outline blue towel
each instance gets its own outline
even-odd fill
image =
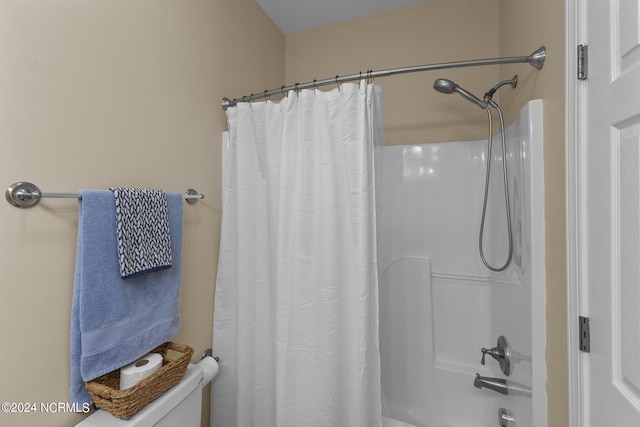
[[[124,188],[111,188],[115,199],[116,227],[117,233],[120,273],[123,278],[133,277],[138,274],[170,268],[172,264],[172,258],[167,199],[165,193],[159,190]]]
[[[167,193],[173,260],[172,268],[139,275],[125,280],[120,276],[115,225],[115,205],[113,193],[108,191],[81,191],[76,265],[71,324],[71,401],[79,404],[92,402],[83,383],[130,363],[177,334],[180,320],[178,305],[181,275],[182,226],[183,211],[182,195],[178,193]]]

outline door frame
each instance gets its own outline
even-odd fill
[[[587,88],[588,80],[577,80],[577,45],[588,44],[586,18],[587,0],[565,0],[566,63],[565,68],[566,105],[565,109],[566,133],[566,184],[567,188],[566,211],[567,235],[567,294],[568,332],[569,422],[569,427],[589,427],[589,359],[588,354],[581,352],[578,347],[579,339],[578,316],[589,316],[588,307],[586,255],[587,246],[584,241],[586,234],[586,217],[587,163],[585,142],[587,131],[586,119],[587,109]]]

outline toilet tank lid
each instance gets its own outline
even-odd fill
[[[201,388],[201,382],[203,378],[202,368],[194,364],[189,364],[185,375],[179,383],[170,389],[157,399],[150,403],[139,412],[128,420],[123,420],[118,418],[103,410],[99,410],[95,412],[76,425],[76,427],[136,427],[149,426],[155,424],[187,397],[197,388]]]

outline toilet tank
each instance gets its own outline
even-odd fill
[[[203,372],[202,367],[194,364],[189,364],[185,375],[178,384],[150,403],[134,416],[127,420],[120,419],[103,410],[98,410],[75,426],[79,427],[177,427],[201,427],[201,413]]]

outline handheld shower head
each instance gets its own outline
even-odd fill
[[[447,79],[437,79],[434,83],[433,88],[437,91],[445,94],[449,94],[453,93],[455,89],[458,85],[452,81]]]
[[[433,87],[437,91],[446,94],[451,94],[455,92],[459,94],[466,99],[471,102],[475,104],[482,109],[486,109],[487,105],[473,94],[467,91],[452,81],[447,79],[437,79],[434,83]]]

